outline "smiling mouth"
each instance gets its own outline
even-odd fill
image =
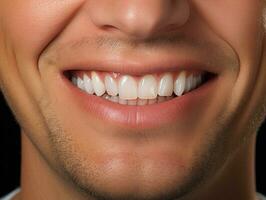
[[[64,73],[70,82],[78,89],[88,95],[91,95],[99,97],[117,104],[133,106],[143,106],[165,102],[185,95],[197,89],[218,75],[216,74],[201,70],[183,70],[168,72],[150,74],[146,74],[141,76],[122,74],[114,72],[93,71],[77,70],[69,70]]]
[[[182,61],[179,64],[169,65],[165,62],[149,63],[145,62],[136,64],[129,65],[125,62],[116,64],[105,60],[87,62],[82,63],[77,61],[65,64],[60,67],[61,71],[59,78],[62,94],[66,100],[73,102],[72,106],[77,106],[77,110],[83,113],[87,113],[88,117],[116,126],[137,129],[152,129],[169,125],[169,124],[179,122],[185,122],[195,117],[196,113],[201,113],[207,102],[211,101],[214,92],[216,91],[221,79],[222,68],[217,66],[204,65],[204,63],[199,64],[191,61],[190,64]]]

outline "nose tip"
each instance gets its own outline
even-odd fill
[[[103,1],[99,5],[95,5],[93,10],[91,10],[91,18],[94,24],[99,27],[111,27],[129,36],[139,38],[144,38],[151,37],[152,35],[168,31],[172,31],[177,29],[182,26],[186,23],[189,17],[190,13],[189,5],[187,0],[129,0],[126,1],[122,0],[115,0],[117,1],[112,1],[112,5],[108,5],[108,1]]]

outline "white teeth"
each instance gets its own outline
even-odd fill
[[[143,106],[141,105],[147,105],[148,104],[148,100],[146,99],[138,99],[137,105]]]
[[[138,100],[136,99],[132,100],[127,100],[127,104],[130,105],[137,105]]]
[[[135,78],[129,75],[125,75],[115,76],[106,73],[103,80],[96,71],[92,71],[90,76],[86,74],[83,74],[83,79],[78,76],[72,76],[70,81],[79,88],[89,94],[96,94],[97,96],[101,96],[107,100],[125,105],[145,105],[163,102],[163,101],[170,100],[174,97],[173,93],[177,96],[181,96],[186,93],[196,88],[202,84],[203,74],[194,75],[196,74],[191,74],[187,77],[187,71],[181,71],[177,76],[175,80],[173,79],[174,75],[171,73],[166,73],[160,76],[161,78],[157,80],[157,76],[149,74],[142,77],[141,76],[138,82]]]
[[[157,82],[154,76],[152,75],[147,75],[143,77],[142,77],[139,83],[138,88],[138,97],[142,99],[153,99],[157,97]]]
[[[186,80],[185,92],[189,92],[192,88],[193,80],[193,75],[192,74],[188,76]]]
[[[92,79],[92,83],[94,91],[98,97],[99,96],[100,96],[104,94],[105,92],[105,86],[103,82],[96,72],[92,72],[91,75]]]
[[[116,81],[109,75],[106,75],[105,78],[105,85],[107,93],[112,96],[116,96],[118,93],[118,89]]]
[[[119,104],[126,105],[128,100],[122,99],[123,98],[119,98]]]
[[[103,98],[109,100],[110,98],[111,97],[107,94],[103,94],[102,97]]]
[[[93,94],[94,92],[92,81],[86,74],[84,74],[83,79],[84,83],[84,87],[85,91],[89,94]]]
[[[110,101],[115,102],[115,103],[119,102],[119,97],[117,96],[112,96],[110,99]]]
[[[126,100],[135,99],[138,97],[137,92],[137,84],[133,77],[126,75],[125,75],[120,78],[118,87],[119,93],[119,98],[122,99]]]
[[[159,83],[158,90],[158,95],[163,96],[171,96],[173,92],[174,88],[173,80],[173,76],[169,73],[167,73],[163,75]]]
[[[136,105],[140,106],[149,105],[157,103],[160,103],[165,101],[170,100],[175,97],[171,96],[165,97],[157,96],[157,98],[153,99],[140,99],[140,98],[128,100],[122,99],[117,96],[111,96],[105,93],[100,97],[103,98],[109,101],[110,101],[124,105],[136,106]]]
[[[193,74],[192,78],[193,76],[192,80],[192,84],[191,89],[194,89],[197,85],[197,76],[194,76]]]
[[[186,74],[183,70],[178,76],[176,80],[175,79],[174,88],[174,92],[177,96],[181,96],[183,93],[185,89],[186,81]]]
[[[77,79],[77,84],[78,88],[82,89],[80,90],[85,90],[84,83],[84,82],[79,76]]]

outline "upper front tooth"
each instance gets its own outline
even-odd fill
[[[174,92],[177,96],[181,96],[183,93],[185,89],[186,81],[186,74],[183,70],[178,76],[176,80],[175,79],[174,88]]]
[[[138,88],[138,97],[142,99],[153,99],[157,97],[157,82],[154,76],[152,75],[147,75],[143,77],[142,77],[139,83]]]
[[[83,77],[84,84],[84,88],[87,93],[92,94],[94,93],[93,84],[92,86],[92,81],[85,73]]]
[[[158,95],[161,96],[171,96],[173,92],[174,87],[173,80],[173,76],[169,73],[165,73],[167,74],[164,74],[159,83],[158,90]]]
[[[105,78],[105,85],[107,93],[112,96],[116,96],[118,93],[118,89],[116,81],[109,75],[106,75]]]
[[[126,75],[125,75],[120,78],[118,88],[119,93],[119,97],[122,99],[130,100],[131,99],[136,99],[138,97],[137,90],[137,84],[133,77]]]
[[[99,96],[100,96],[104,94],[105,92],[105,86],[103,82],[96,72],[93,71],[91,74],[92,79],[92,83],[94,91],[98,97]]]

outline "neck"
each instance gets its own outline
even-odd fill
[[[227,199],[230,200],[238,199],[245,200],[256,200],[255,168],[254,159],[255,161],[255,147],[256,135],[254,135],[247,144],[243,145],[235,155],[227,162],[222,171],[212,182],[202,186],[186,200],[195,200],[199,199],[206,200],[210,199],[221,200]],[[46,199],[53,200],[62,199],[67,200],[74,199],[81,200],[85,199],[75,188],[74,186],[56,172],[41,155],[23,132],[22,135],[22,152],[21,175],[21,192],[19,196],[19,200],[25,200]]]

